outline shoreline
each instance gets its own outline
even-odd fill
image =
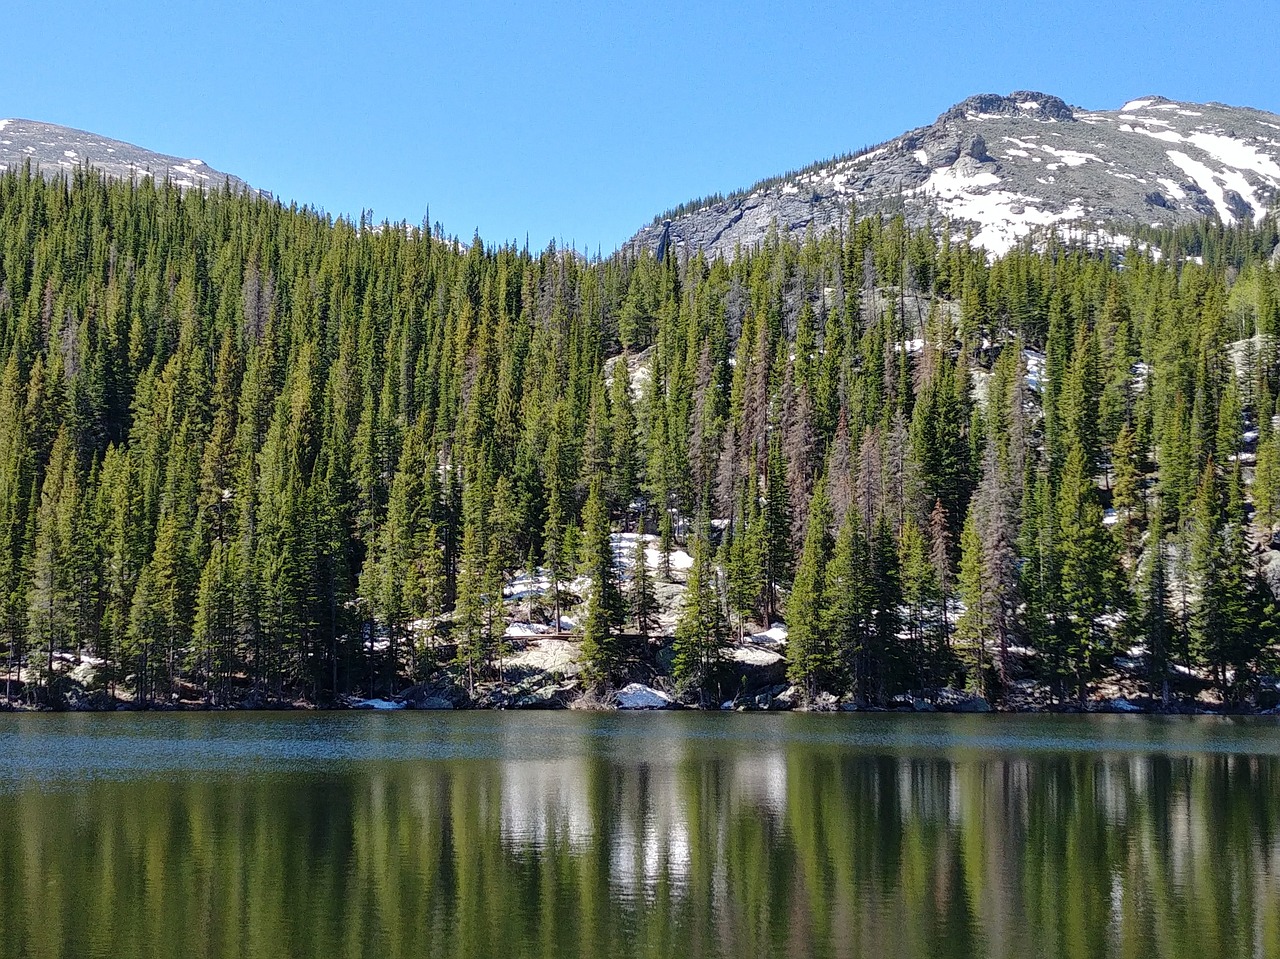
[[[438,703],[424,705],[400,698],[352,698],[335,703],[316,703],[304,700],[263,701],[254,703],[214,704],[186,701],[140,705],[123,699],[101,704],[80,703],[56,706],[0,699],[0,714],[129,713],[256,713],[305,712],[343,713],[350,712],[528,712],[551,711],[597,712],[795,713],[885,715],[1101,715],[1258,717],[1280,716],[1280,707],[1218,707],[1180,702],[1154,706],[1126,699],[1120,701],[1092,700],[1083,705],[1072,703],[1044,707],[921,703],[887,706],[844,704],[826,708],[803,705],[757,706],[753,705],[697,706],[673,701],[659,705],[621,705],[601,701],[533,704],[475,702],[458,705]]]

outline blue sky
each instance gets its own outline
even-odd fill
[[[279,4],[236,2],[39,3],[19,0],[5,11],[6,53],[0,60],[0,113],[80,127],[167,153],[200,158],[281,197],[341,214],[420,222],[427,212],[450,233],[544,246],[550,239],[607,254],[662,209],[710,192],[724,192],[811,161],[871,144],[927,122],[968,94],[1033,88],[1099,110],[1151,92],[1182,100],[1214,100],[1280,112],[1280,74],[1271,45],[1280,32],[1280,5],[1271,0],[1215,5],[1178,0],[1066,4],[917,2],[733,3],[522,3],[494,0],[444,4],[383,0]]]

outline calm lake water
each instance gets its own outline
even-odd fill
[[[1274,719],[1014,716],[398,713],[251,715],[0,715],[0,956],[173,957],[765,957],[1280,957],[1280,727]]]

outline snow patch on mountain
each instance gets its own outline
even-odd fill
[[[1252,143],[1224,135],[1195,131],[1186,136],[1186,140],[1226,165],[1243,170],[1252,170],[1266,177],[1280,181],[1280,166],[1273,157],[1261,153]]]
[[[796,176],[764,182],[747,191],[672,218],[671,235],[675,248],[731,257],[736,249],[758,244],[772,227],[788,233],[842,228],[855,205],[859,213],[904,213],[912,226],[950,224],[953,237],[969,231],[974,243],[1001,254],[1025,238],[1059,229],[1090,237],[1106,236],[1125,246],[1128,225],[1185,225],[1213,215],[1228,224],[1261,219],[1280,197],[1280,140],[1258,131],[1280,131],[1280,116],[1216,104],[1184,104],[1153,95],[1128,101],[1119,110],[1085,111],[1048,94],[1019,91],[1005,97],[988,93],[970,98],[943,113],[937,121],[863,153],[817,165]],[[660,222],[637,233],[631,245],[654,249],[662,229]]]

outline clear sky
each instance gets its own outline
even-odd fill
[[[339,214],[421,222],[427,212],[451,234],[543,246],[550,240],[608,254],[656,213],[692,197],[744,187],[761,178],[883,140],[925,123],[968,94],[1029,89],[1055,94],[1074,104],[1102,110],[1151,92],[1182,100],[1213,100],[1280,112],[1279,5],[1273,0],[1208,4],[1183,0],[1058,3],[1006,2],[692,2],[417,2],[386,0],[91,2],[10,0],[1,19],[7,42],[0,60],[0,114],[74,126],[167,153],[200,158],[278,196]]]

